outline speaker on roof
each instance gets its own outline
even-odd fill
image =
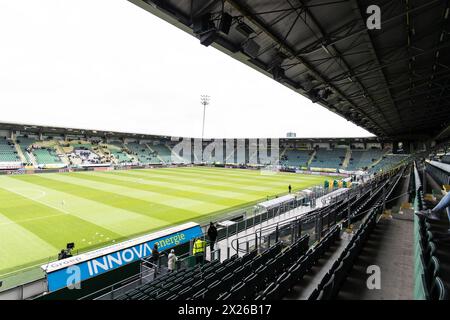
[[[285,75],[285,70],[279,66],[276,66],[272,68],[272,73],[274,80],[281,80]]]
[[[210,13],[206,13],[201,16],[193,18],[193,32],[196,34],[200,34],[208,31],[213,28],[214,28],[214,24],[211,20],[211,16]]]
[[[214,30],[213,30],[206,33],[201,34],[200,37],[200,43],[205,46],[208,46],[212,44],[216,38],[217,36],[217,32]]]
[[[232,16],[229,14],[225,12],[222,15],[219,26],[219,31],[224,32],[222,33],[227,34],[229,33],[232,21]]]
[[[247,54],[252,58],[256,58],[258,55],[260,48],[260,47],[254,40],[250,39],[249,40],[245,42],[242,46],[243,51]]]

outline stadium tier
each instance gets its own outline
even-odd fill
[[[77,136],[71,133],[71,138],[67,140],[61,140],[49,138],[43,139],[37,137],[22,136],[18,135],[15,140],[7,140],[3,137],[2,157],[16,160],[21,158],[20,154],[16,154],[15,143],[21,151],[25,160],[24,166],[38,168],[55,165],[71,167],[77,167],[125,165],[154,165],[202,163],[211,164],[235,164],[263,166],[267,165],[303,169],[311,168],[317,171],[350,172],[363,169],[373,172],[394,165],[406,157],[399,155],[382,155],[392,150],[392,143],[377,143],[379,148],[351,150],[352,140],[348,138],[347,147],[339,148],[331,148],[335,141],[331,140],[317,140],[329,148],[314,148],[315,143],[306,143],[309,147],[301,149],[293,148],[291,139],[280,139],[280,148],[277,144],[272,148],[265,143],[260,145],[249,139],[242,139],[241,143],[232,139],[233,149],[222,147],[229,143],[223,139],[211,141],[204,145],[203,151],[199,151],[194,140],[188,143],[188,151],[176,147],[176,143],[162,138],[155,137],[140,141],[122,142],[116,140],[104,139],[93,136]],[[172,149],[179,151],[173,153]]]
[[[400,155],[388,154],[382,157],[381,160],[371,167],[368,169],[372,172],[376,172],[383,169],[388,168],[399,163],[407,158],[408,157],[404,155]]]
[[[58,164],[62,163],[61,160],[53,149],[49,148],[40,148],[38,149],[33,149],[33,153],[38,164]]]
[[[20,158],[15,148],[14,143],[6,139],[6,137],[0,137],[0,162],[21,162]]]
[[[289,149],[285,151],[284,156],[285,154],[285,159],[283,159],[285,162],[287,166],[300,167],[307,167],[313,153],[313,150],[289,150]]]
[[[130,142],[129,142],[124,146],[126,146],[132,155],[136,156],[138,160],[141,164],[156,164],[160,163],[159,159],[157,157],[157,153],[151,150],[150,149],[146,143]]]
[[[166,145],[162,144],[154,144],[150,146],[151,149],[156,152],[158,158],[162,160],[160,162],[169,164],[172,163],[172,158],[171,151]],[[213,158],[210,158],[211,161],[213,161]]]
[[[343,148],[327,149],[321,148],[317,149],[313,159],[310,164],[311,167],[322,168],[333,168],[338,169],[342,167],[343,163],[347,150]]]
[[[447,154],[443,156],[441,161],[444,163],[450,164],[450,154]]]
[[[369,167],[382,157],[384,151],[377,149],[371,149],[367,150],[351,150],[351,158],[349,159],[349,163],[345,170],[349,171],[355,171],[360,169],[364,169]]]
[[[23,136],[19,136],[16,138],[16,142],[20,147],[22,152],[25,158],[26,162],[27,165],[31,165],[33,164],[32,155],[30,155],[30,153],[32,149],[31,147],[36,140]]]

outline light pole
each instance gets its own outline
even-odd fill
[[[208,95],[201,95],[201,103],[203,106],[203,116],[202,133],[202,142],[204,138],[205,118],[206,106],[209,105],[210,101],[210,96]]]
[[[201,103],[203,106],[203,121],[202,128],[201,147],[201,159],[202,163],[204,162],[203,147],[204,132],[205,124],[205,120],[206,106],[209,105],[210,101],[210,96],[208,95],[201,95]]]

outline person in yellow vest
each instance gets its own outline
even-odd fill
[[[206,248],[206,241],[202,240],[201,238],[197,238],[194,242],[193,249],[193,254],[195,257],[196,264],[203,263],[205,250]]]

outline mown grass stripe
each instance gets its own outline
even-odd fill
[[[215,175],[219,175],[225,177],[233,177],[243,179],[253,179],[254,177],[258,177],[258,180],[262,181],[273,182],[279,182],[280,180],[287,181],[298,181],[298,179],[306,180],[309,179],[316,179],[317,175],[298,174],[294,173],[284,172],[271,173],[267,174],[264,170],[261,171],[259,170],[237,169],[223,168],[197,167],[181,167],[176,169],[178,173],[188,173],[197,174],[199,173],[205,175],[205,172]],[[169,168],[158,168],[158,170],[166,170]]]
[[[225,197],[238,198],[242,197],[242,200],[246,200],[248,194],[249,196],[256,195],[258,196],[268,191],[273,192],[273,186],[267,186],[257,191],[253,189],[248,189],[242,184],[223,183],[219,181],[215,182],[201,181],[197,179],[185,178],[180,179],[175,177],[169,176],[146,174],[148,173],[142,171],[136,172],[124,172],[114,171],[116,172],[105,173],[103,174],[119,177],[125,177],[139,181],[141,178],[149,184],[153,182],[156,184],[163,185],[175,189],[186,190],[186,185],[189,185],[190,190],[202,193],[211,194],[222,196],[221,193]]]
[[[147,201],[153,206],[163,205],[174,210],[180,209],[189,211],[193,214],[201,212],[215,211],[224,209],[227,206],[218,204],[205,202],[180,196],[166,194],[147,191],[141,188],[133,188],[120,181],[116,182],[109,179],[91,175],[84,175],[77,173],[75,174],[65,174],[63,178],[59,175],[49,175],[48,178],[58,181],[63,181],[79,185],[82,187],[87,187],[94,188],[97,190],[105,190],[140,201],[141,200]]]
[[[107,205],[157,218],[158,219],[174,223],[178,221],[182,221],[186,219],[186,217],[199,215],[198,213],[188,210],[176,208],[161,204],[157,204],[146,200],[142,200],[112,192],[90,187],[83,185],[71,183],[67,181],[55,181],[55,179],[50,178],[50,174],[44,174],[46,175],[32,176],[19,176],[15,178],[30,182],[39,185],[78,196],[84,198],[106,204]],[[66,177],[62,173],[61,176]]]
[[[28,198],[44,205],[62,210],[67,213],[94,224],[100,225],[105,228],[115,233],[125,236],[132,234],[140,233],[150,229],[159,227],[167,224],[167,220],[159,220],[155,218],[126,210],[106,205],[93,200],[85,199],[69,193],[48,188],[42,185],[38,186],[30,182],[24,181],[11,177],[5,177],[0,180],[0,185],[9,190],[19,193]],[[64,205],[61,204],[64,200]]]
[[[118,171],[107,173],[110,174],[125,174],[131,176],[138,176],[167,182],[176,183],[183,185],[195,185],[201,187],[201,186],[211,188],[217,190],[225,190],[234,191],[245,194],[253,194],[258,195],[263,191],[272,190],[274,185],[269,185],[262,183],[257,186],[249,185],[248,183],[236,182],[231,182],[228,180],[224,180],[219,176],[213,179],[207,177],[203,178],[199,176],[195,177],[189,176],[178,176],[152,172],[152,169],[148,170],[131,170],[126,172]]]
[[[87,246],[89,242],[104,242],[101,238],[116,239],[119,235],[105,229],[99,225],[93,224],[51,207],[46,206],[16,193],[8,191],[2,187],[0,190],[0,211],[5,217],[26,229],[54,247],[59,248],[65,248],[66,244],[80,238],[87,239],[86,244],[78,243],[80,249],[83,245]],[[58,251],[52,253],[57,256]],[[36,219],[39,217],[43,219]]]
[[[41,238],[35,233],[17,223],[10,219],[0,211],[0,275],[5,273],[10,269],[22,264],[31,263],[42,258],[43,257],[52,255],[58,251],[58,248],[49,243]],[[0,193],[0,198],[2,198],[3,191],[1,188]]]
[[[281,175],[276,178],[269,178],[266,176],[259,173],[259,171],[255,171],[255,174],[251,176],[240,175],[238,174],[230,176],[219,173],[221,172],[211,171],[207,174],[202,174],[201,172],[180,170],[176,172],[172,172],[165,168],[159,168],[157,169],[145,169],[141,171],[156,174],[153,172],[162,172],[167,175],[172,175],[179,178],[183,177],[188,178],[198,178],[202,180],[206,180],[228,182],[236,184],[251,185],[258,181],[258,185],[286,186],[289,184],[293,184],[300,183],[305,180],[316,181],[317,177],[324,178],[320,176],[314,176],[302,178],[299,174],[293,177],[289,176]],[[224,170],[232,170],[230,169],[221,169]]]

